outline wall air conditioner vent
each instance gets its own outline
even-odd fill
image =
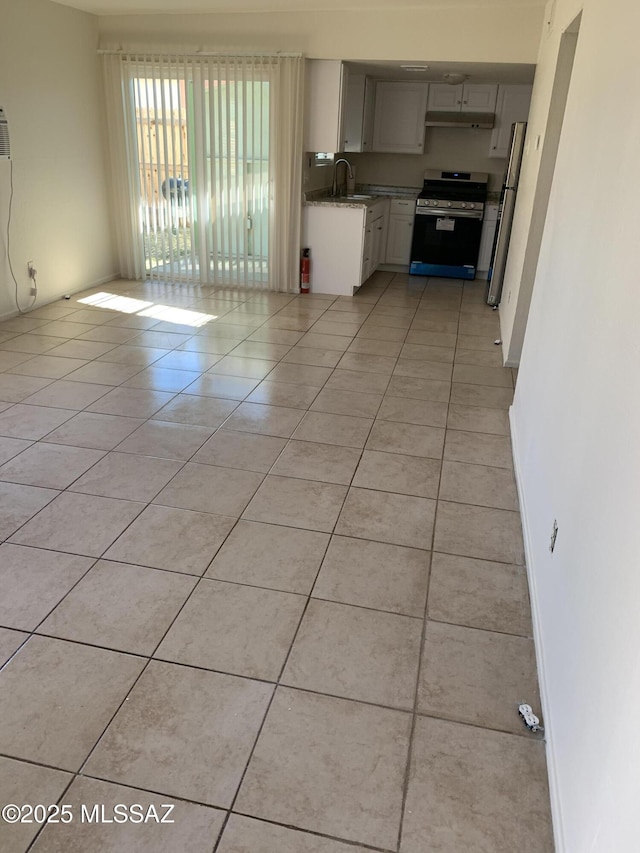
[[[10,139],[9,134],[8,123],[4,111],[0,106],[0,159],[10,159]]]

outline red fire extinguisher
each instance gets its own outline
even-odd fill
[[[309,293],[310,289],[310,248],[303,248],[301,253],[300,270],[300,293]]]

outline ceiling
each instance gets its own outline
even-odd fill
[[[546,0],[394,0],[330,0],[53,0],[55,2],[98,15],[126,15],[164,13],[188,14],[193,13],[204,13],[283,12],[370,10],[381,10],[392,11],[399,8],[409,8],[422,9],[426,7],[462,7],[466,6],[483,7],[519,7],[544,6]]]
[[[469,83],[529,84],[534,81],[535,64],[495,63],[433,62],[422,59],[414,62],[410,61],[394,62],[389,61],[373,62],[348,62],[349,66],[354,67],[372,77],[389,80],[419,80],[427,82],[447,82],[444,74],[463,74]],[[404,65],[429,66],[427,71],[413,71],[402,69]]]

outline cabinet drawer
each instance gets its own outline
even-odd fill
[[[379,201],[367,207],[366,212],[366,222],[368,223],[382,216],[385,214],[386,202],[385,200],[379,200]]]
[[[415,205],[416,203],[414,199],[390,199],[390,215],[406,215],[413,214],[415,210]]]

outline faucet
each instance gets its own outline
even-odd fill
[[[337,188],[337,168],[340,163],[344,163],[346,165],[349,179],[353,179],[353,174],[352,167],[348,160],[344,158],[340,158],[334,161],[334,166],[332,188],[331,194],[333,198],[338,195]]]

